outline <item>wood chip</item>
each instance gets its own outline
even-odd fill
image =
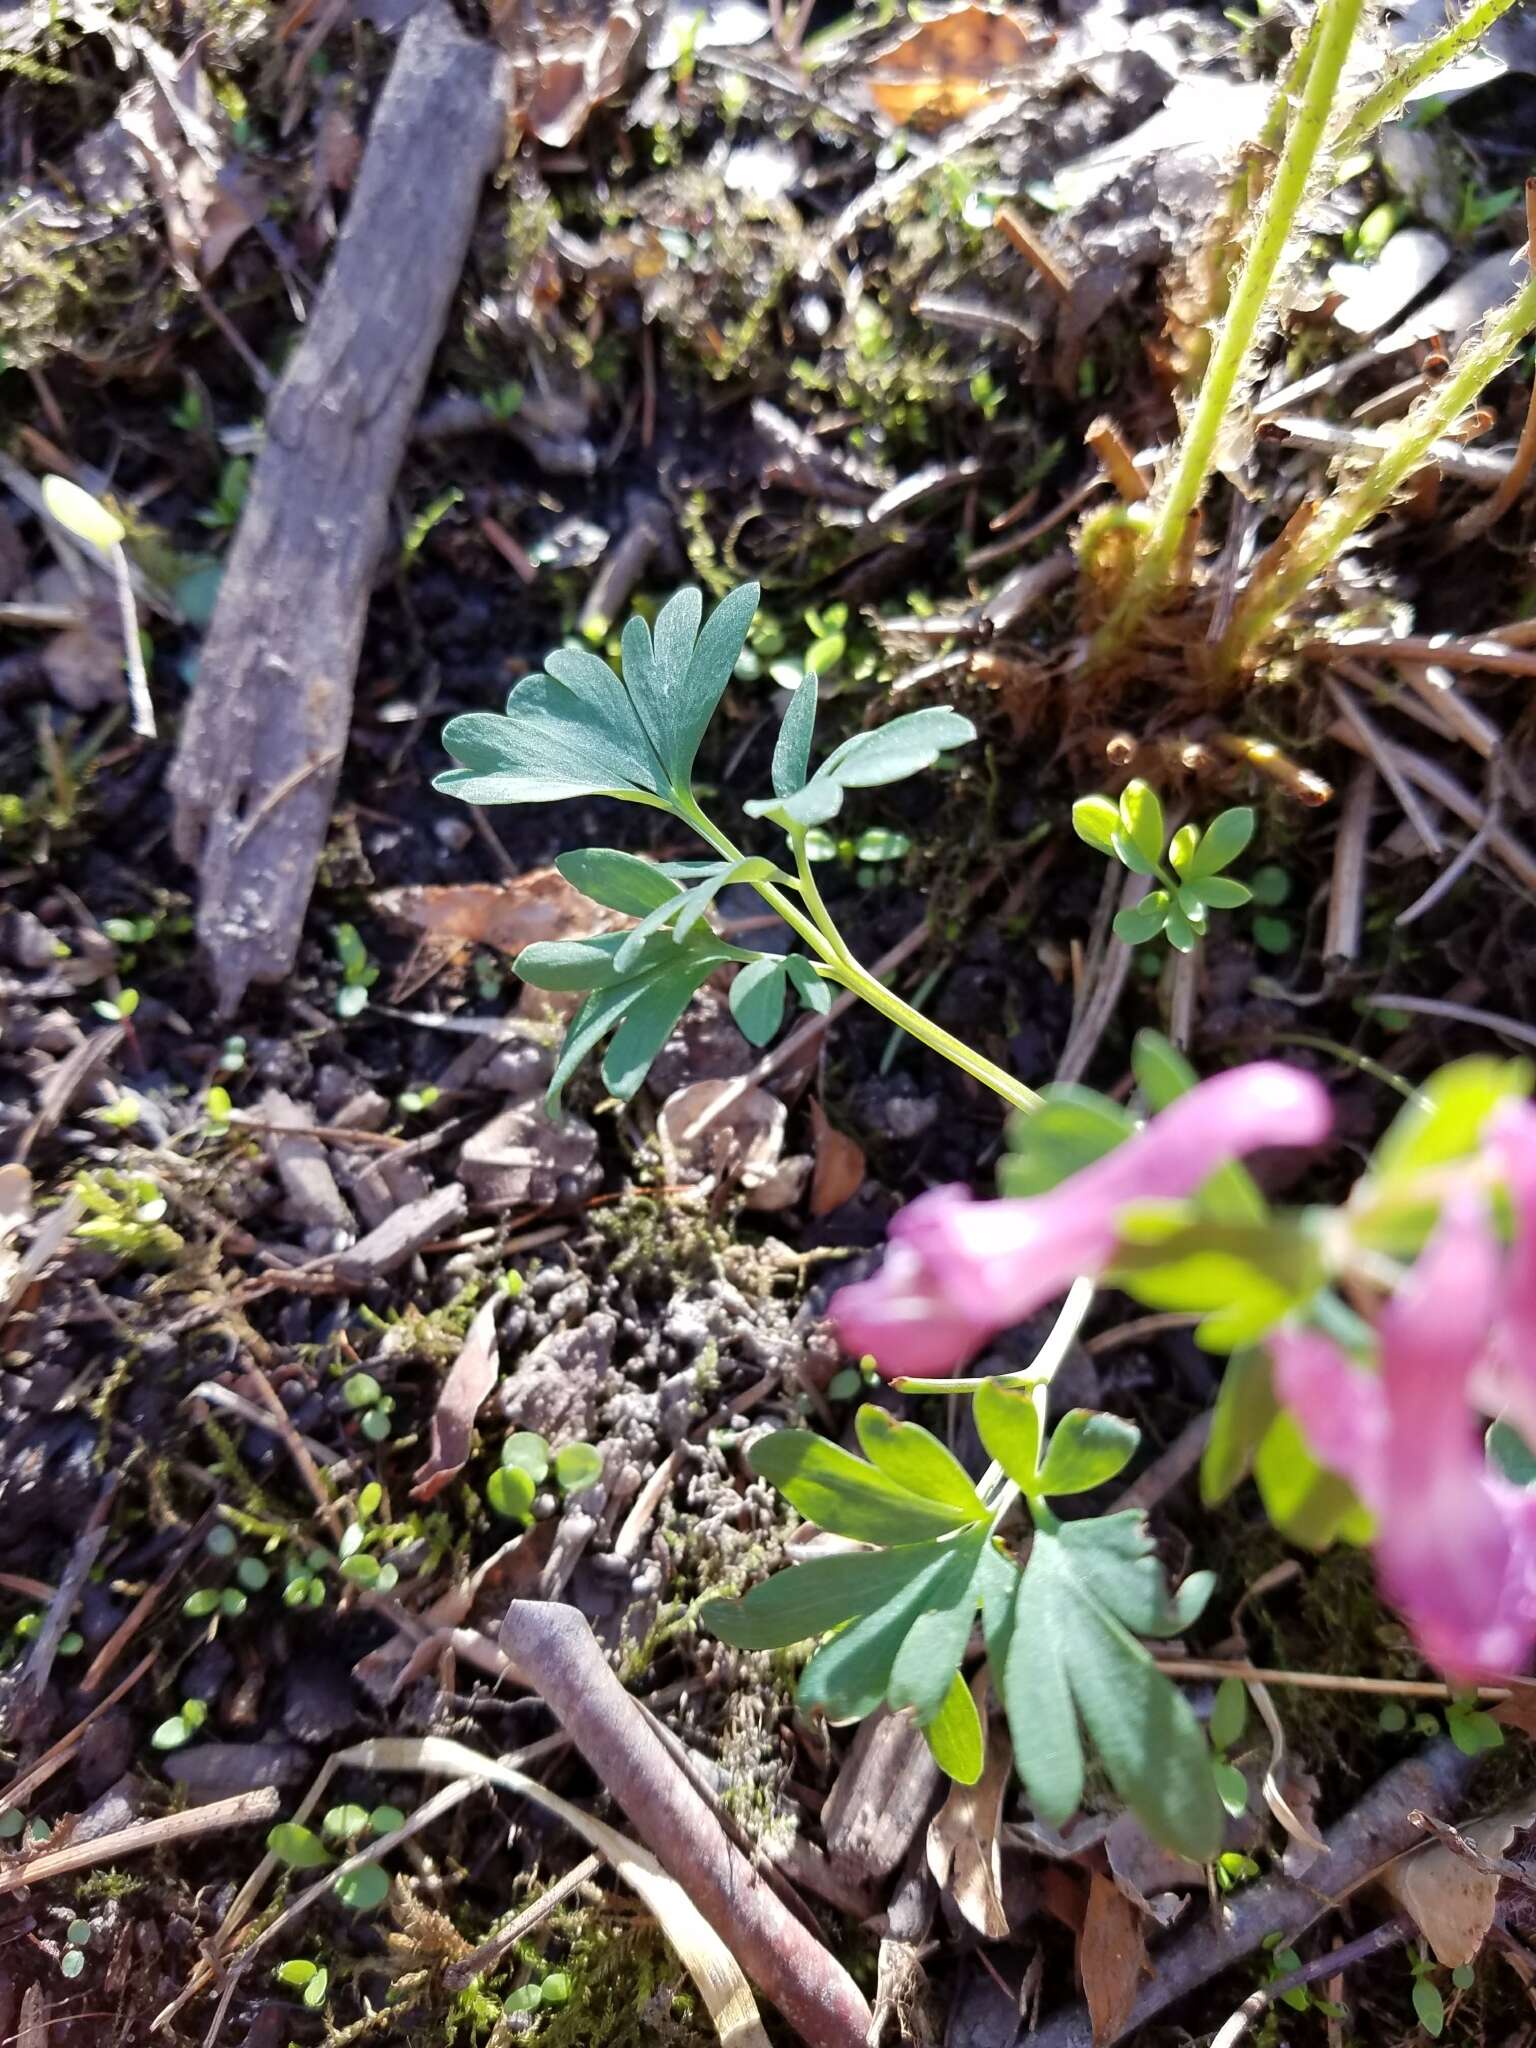
[[[451,1182],[430,1195],[403,1208],[333,1261],[333,1274],[341,1284],[361,1286],[396,1271],[427,1243],[452,1233],[465,1221],[469,1208],[463,1187]]]

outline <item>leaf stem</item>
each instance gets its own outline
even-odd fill
[[[799,886],[816,915],[808,916],[773,884],[765,881],[752,884],[763,898],[822,961],[825,979],[836,981],[914,1038],[996,1093],[1013,1108],[1027,1114],[1042,1106],[1039,1094],[913,1008],[882,983],[855,959],[834,928],[805,862]],[[743,857],[739,849],[710,821],[691,796],[678,802],[677,810],[724,858],[734,861]]]
[[[1349,115],[1338,135],[1335,154],[1339,160],[1356,152],[1379,126],[1399,113],[1408,99],[1417,89],[1473,45],[1511,6],[1514,0],[1479,0],[1462,16],[1438,34],[1422,40],[1389,64],[1386,80]]]
[[[1245,388],[1275,274],[1285,254],[1327,130],[1342,69],[1362,13],[1365,0],[1321,0],[1301,94],[1223,325],[1182,438],[1176,465],[1163,491],[1129,588],[1089,644],[1089,666],[1100,665],[1121,652],[1153,605],[1162,597],[1215,463],[1223,428]]]
[[[1352,483],[1331,494],[1273,572],[1245,594],[1220,645],[1219,659],[1229,669],[1236,666],[1337,558],[1352,537],[1383,510],[1412,473],[1423,465],[1433,446],[1513,358],[1536,323],[1536,279],[1535,275],[1460,348],[1447,374],[1407,413],[1372,466]]]

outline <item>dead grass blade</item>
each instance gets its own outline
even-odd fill
[[[281,1804],[276,1787],[264,1788],[129,1826],[91,1840],[12,1859],[0,1873],[0,1895],[130,1856],[142,1851],[236,1827],[252,1825],[275,1818]]]
[[[725,2048],[770,2048],[748,1982],[728,1949],[683,1888],[644,1847],[565,1800],[508,1763],[484,1756],[448,1738],[377,1738],[341,1753],[336,1762],[385,1772],[412,1771],[452,1777],[465,1786],[494,1785],[534,1801],[564,1821],[596,1850],[640,1897],[696,1982]]]

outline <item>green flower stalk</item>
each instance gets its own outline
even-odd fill
[[[1384,510],[1410,477],[1429,459],[1434,445],[1479,398],[1490,382],[1513,361],[1523,341],[1536,327],[1536,276],[1531,276],[1514,297],[1461,346],[1446,376],[1407,413],[1376,461],[1352,483],[1333,493],[1269,574],[1246,593],[1221,644],[1218,658],[1228,670],[1236,668],[1271,632],[1279,618],[1297,604],[1361,529]]]
[[[1456,23],[1415,45],[1389,64],[1387,79],[1345,120],[1334,145],[1335,161],[1342,161],[1357,151],[1380,126],[1397,116],[1412,95],[1474,46],[1485,33],[1514,4],[1514,0],[1478,0]]]
[[[1165,592],[1178,555],[1215,463],[1225,422],[1247,389],[1274,280],[1285,255],[1329,128],[1341,76],[1366,0],[1320,0],[1316,31],[1305,48],[1310,50],[1300,97],[1222,328],[1180,443],[1174,468],[1162,492],[1128,589],[1089,645],[1089,666],[1102,666],[1119,655]]]

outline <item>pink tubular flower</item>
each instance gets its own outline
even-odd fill
[[[1330,1129],[1331,1107],[1323,1085],[1303,1072],[1268,1062],[1249,1065],[1198,1084],[1109,1154],[1042,1195],[976,1203],[962,1187],[937,1188],[909,1205],[893,1221],[885,1263],[877,1275],[838,1291],[830,1307],[842,1344],[855,1355],[871,1354],[885,1377],[940,1377],[955,1371],[994,1335],[1066,1292],[1075,1278],[1100,1272],[1115,1252],[1118,1213],[1140,1201],[1189,1197],[1221,1164],[1263,1147],[1307,1145],[1320,1141]]]
[[[1377,1319],[1378,1371],[1368,1371],[1317,1329],[1282,1330],[1268,1340],[1279,1398],[1293,1411],[1317,1458],[1349,1482],[1377,1521],[1376,1557],[1383,1588],[1403,1614],[1426,1657],[1456,1678],[1522,1666],[1536,1640],[1536,1496],[1503,1480],[1486,1461],[1478,1391],[1522,1379],[1529,1409],[1536,1353],[1508,1348],[1530,1309],[1536,1182],[1536,1112],[1523,1105],[1498,1123],[1524,1151],[1523,1186],[1514,1187],[1520,1222],[1514,1251],[1505,1258],[1483,1194],[1469,1187],[1448,1199],[1434,1235],[1410,1274]]]

